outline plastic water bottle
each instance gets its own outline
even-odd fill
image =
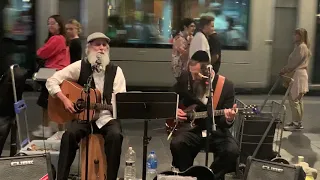
[[[152,152],[148,155],[147,162],[147,172],[146,179],[149,180],[153,180],[157,175],[157,165],[158,163],[156,155],[154,151],[150,151]]]
[[[125,166],[124,176],[124,180],[136,180],[136,169],[135,164],[136,158],[136,154],[132,147],[129,147],[129,148],[125,156],[126,165]]]

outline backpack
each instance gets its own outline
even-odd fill
[[[1,75],[0,80],[0,95],[1,93],[0,100],[0,117],[4,117],[8,116],[13,117],[15,116],[14,105],[14,99],[12,83],[11,75],[11,71],[7,70],[4,74]],[[24,90],[25,84],[27,77],[27,70],[24,69],[17,66],[14,70],[15,81],[16,87],[17,99],[20,100],[22,99],[22,95]]]

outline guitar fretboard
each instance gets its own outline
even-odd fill
[[[203,111],[205,112],[196,112],[195,115],[195,119],[206,118],[208,115],[207,111]],[[215,110],[214,113],[215,116],[223,116],[224,114],[224,110]]]
[[[100,110],[108,110],[112,111],[113,108],[112,105],[107,104],[95,103],[96,104],[91,104],[90,107],[91,109]]]
[[[195,112],[194,114],[194,118],[197,119],[206,118],[208,115],[207,111],[202,111],[204,112]],[[244,111],[246,111],[246,110],[250,112],[251,109],[252,113],[258,113],[258,111],[254,109],[257,109],[255,108],[251,108],[253,109],[247,108],[236,108],[235,111],[236,109],[236,113]],[[226,113],[224,113],[224,109],[220,110],[215,110],[214,112],[214,116],[222,116]]]

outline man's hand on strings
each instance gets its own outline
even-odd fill
[[[59,98],[63,103],[66,111],[71,112],[69,113],[74,113],[77,111],[74,109],[74,105],[61,91],[55,94],[55,96]]]
[[[227,121],[233,121],[236,115],[236,110],[237,106],[235,103],[231,109],[224,109],[224,111],[225,117]]]
[[[64,107],[66,110],[67,111],[71,112],[69,113],[74,113],[77,111],[74,109],[74,105],[69,99],[64,99],[66,100],[63,100]]]
[[[183,120],[187,120],[187,115],[182,109],[178,109],[177,111],[177,115],[178,119]]]

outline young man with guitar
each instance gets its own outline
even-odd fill
[[[76,109],[74,103],[69,99],[72,93],[66,96],[61,90],[64,82],[69,81],[77,82],[79,85],[84,86],[87,82],[88,77],[93,73],[92,87],[98,90],[103,94],[102,101],[111,106],[112,99],[112,93],[116,94],[117,93],[126,91],[126,82],[121,68],[111,63],[109,57],[109,44],[110,39],[102,33],[97,32],[88,36],[87,41],[86,57],[83,60],[77,61],[63,69],[55,73],[52,77],[47,80],[46,87],[51,95],[61,100],[66,110],[71,113],[75,113],[77,108]],[[93,133],[101,133],[105,141],[104,147],[108,165],[107,166],[107,180],[116,180],[120,163],[121,149],[123,138],[119,121],[113,118],[112,113],[112,109],[103,110],[95,114],[98,116],[91,121]],[[91,132],[90,124],[87,124],[74,120],[71,125],[62,136],[58,167],[57,180],[67,180],[69,175],[71,165],[75,157],[79,142]],[[90,97],[91,99],[95,99],[94,97]]]
[[[216,130],[211,133],[210,140],[210,151],[214,153],[214,161],[210,167],[214,172],[216,179],[224,179],[225,174],[234,170],[236,164],[236,160],[240,153],[238,145],[236,141],[230,133],[229,129],[233,124],[236,111],[236,106],[234,103],[234,88],[232,82],[223,77],[212,72],[213,77],[212,86],[214,91],[213,98],[213,105],[215,110],[224,109],[224,115],[220,116],[215,116]],[[193,165],[193,162],[199,151],[205,147],[206,127],[205,118],[195,120],[193,126],[191,127],[187,117],[187,113],[183,110],[179,108],[177,114],[179,120],[183,122],[178,126],[179,130],[175,133],[170,145],[171,152],[173,157],[172,165],[181,171],[184,171]],[[176,92],[178,93],[182,104],[185,107],[196,105],[195,111],[207,111],[207,98],[209,90],[208,87],[208,79],[206,78],[208,75],[207,67],[210,63],[208,54],[204,51],[196,51],[189,62],[189,71],[181,75],[175,87]]]

